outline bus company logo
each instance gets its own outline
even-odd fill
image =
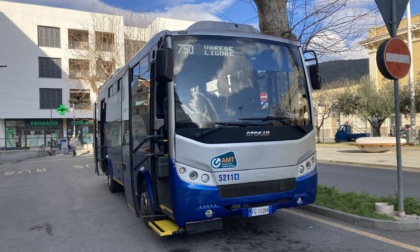
[[[212,158],[210,163],[211,167],[215,169],[230,168],[235,168],[237,165],[236,158],[234,154],[234,152],[229,152]]]
[[[247,131],[246,134],[247,137],[266,137],[270,136],[270,131]]]

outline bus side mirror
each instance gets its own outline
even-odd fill
[[[319,68],[317,64],[314,64],[309,66],[309,73],[312,86],[312,87],[314,90],[318,90],[322,88],[322,84],[321,79],[319,73]]]
[[[157,50],[156,55],[156,81],[160,83],[171,82],[173,79],[173,64],[174,66],[172,49],[168,48],[162,48]]]
[[[308,67],[309,75],[311,81],[312,87],[314,90],[318,90],[322,88],[322,85],[321,78],[319,74],[319,66],[317,57],[316,53],[312,50],[308,50],[304,52],[305,59],[305,63],[306,61]]]

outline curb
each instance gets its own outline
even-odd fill
[[[331,160],[322,159],[318,159],[317,161],[318,163],[329,164],[337,164],[353,166],[361,166],[371,168],[378,168],[391,169],[396,170],[397,168],[398,167],[393,165],[377,164],[361,163],[345,161]],[[403,166],[404,171],[416,172],[420,172],[419,168],[417,167],[413,167]]]
[[[318,214],[324,216],[334,218],[352,224],[362,227],[380,230],[387,231],[416,231],[420,230],[420,216],[415,219],[390,221],[386,220],[379,220],[355,215],[336,210],[314,205],[307,205],[299,208],[306,211]]]

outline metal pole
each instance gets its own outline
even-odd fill
[[[395,115],[395,124],[396,146],[397,169],[398,183],[398,210],[397,215],[401,217],[405,216],[403,197],[403,185],[402,162],[401,150],[400,127],[401,123],[400,116],[400,110],[399,87],[399,83],[398,79],[394,79],[394,87]],[[394,38],[397,36],[397,0],[392,0],[391,13],[392,11],[392,30],[391,37]]]
[[[409,72],[409,82],[410,104],[410,123],[411,127],[408,131],[408,143],[411,145],[415,145],[417,141],[416,140],[416,116],[415,93],[414,82],[413,61],[413,57],[410,57],[411,61]],[[410,1],[408,1],[406,12],[407,26],[407,44],[410,52],[411,54],[413,50],[412,47],[412,39],[411,28],[412,30],[411,21],[411,12]]]
[[[76,130],[75,121],[75,104],[73,101],[73,134],[76,138],[76,133],[75,128]]]
[[[53,147],[52,140],[53,140],[52,133],[53,132],[52,129],[52,105],[51,103],[50,110],[50,148],[52,151],[52,145]]]

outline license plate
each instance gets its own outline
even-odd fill
[[[249,208],[248,211],[248,216],[250,217],[264,215],[271,214],[272,212],[271,206],[263,206],[265,207],[261,207]]]

